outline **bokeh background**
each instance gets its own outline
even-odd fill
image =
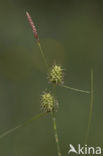
[[[103,6],[103,0],[84,0],[86,1],[78,0],[59,1],[37,0],[0,0],[0,135],[7,130],[12,128],[32,117],[40,112],[40,96],[43,91],[48,88],[47,75],[40,53],[39,49],[33,36],[32,31],[27,20],[25,13],[27,11],[30,13],[36,25],[40,39],[41,44],[50,66],[55,62],[58,64],[62,65],[65,70],[65,79],[64,77],[65,84],[69,86],[86,90],[90,90],[90,69],[94,68],[94,98],[93,115],[90,132],[88,143],[91,146],[103,146],[103,111],[102,94],[103,87],[102,83],[103,79]],[[56,96],[59,101],[59,109],[56,115],[57,121],[57,126],[60,142],[61,149],[63,156],[67,156],[70,143],[77,147],[77,143],[83,145],[87,127],[90,102],[90,96],[86,94],[71,91],[63,88],[57,87]],[[6,156],[57,156],[51,117],[48,115],[20,129],[1,139],[0,140],[0,156]]]

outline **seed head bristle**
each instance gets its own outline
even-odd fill
[[[34,36],[39,43],[39,39],[35,25],[29,13],[27,12],[26,11],[27,18],[29,22],[33,32]]]

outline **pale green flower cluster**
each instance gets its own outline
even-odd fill
[[[43,92],[43,94],[41,96],[41,108],[46,112],[52,112],[54,109],[56,102],[55,98],[49,93],[47,92]]]
[[[63,84],[63,70],[60,65],[53,65],[51,69],[50,70],[48,78],[49,76],[49,82],[52,83],[57,84],[55,85],[62,84]]]

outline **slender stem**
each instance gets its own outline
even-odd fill
[[[56,123],[56,119],[53,112],[52,113],[53,127],[54,131],[55,141],[57,146],[57,150],[58,156],[61,156],[61,154],[59,142],[58,136]]]
[[[89,135],[90,127],[92,118],[93,106],[93,100],[94,102],[93,95],[93,69],[91,69],[91,92],[90,105],[89,115],[88,119],[88,123],[86,135],[85,140],[85,144],[87,144]]]
[[[48,70],[49,66],[47,62],[46,58],[42,49],[40,42],[37,42],[37,44],[39,47],[41,54],[42,57],[45,65]]]
[[[41,113],[37,115],[28,120],[21,124],[20,124],[14,128],[13,128],[9,130],[8,130],[0,135],[0,139],[15,131],[20,128],[27,125],[33,121],[37,119],[38,119],[46,114],[47,113]]]
[[[62,87],[75,91],[79,92],[84,93],[90,94],[90,91],[87,91],[83,90],[70,87],[65,85],[61,85],[61,87]]]

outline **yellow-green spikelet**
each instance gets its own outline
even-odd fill
[[[55,106],[55,102],[56,102],[54,97],[49,93],[47,92],[43,92],[43,94],[41,96],[41,106],[42,110],[44,110],[46,112],[52,112],[53,111]]]
[[[50,68],[49,77],[49,82],[56,84],[63,84],[63,70],[60,65],[53,65],[51,69]]]

